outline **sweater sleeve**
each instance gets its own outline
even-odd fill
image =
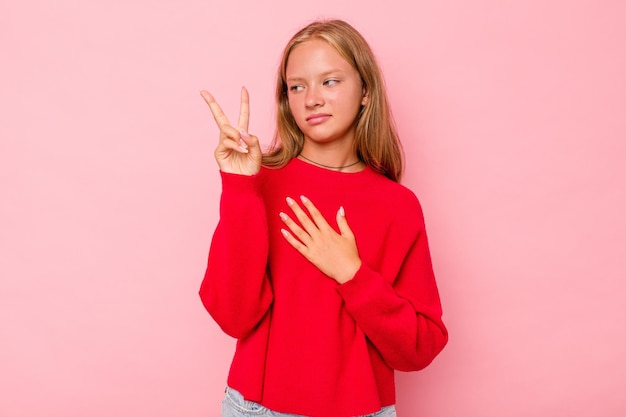
[[[272,290],[266,272],[268,252],[268,230],[265,208],[261,194],[261,175],[245,176],[221,172],[222,182],[222,192],[220,204],[220,219],[212,239],[206,272],[199,293],[205,307],[224,332],[235,338],[243,338],[257,325],[268,311],[273,299]]]
[[[413,371],[422,369],[432,362],[448,342],[447,330],[442,320],[442,310],[434,275],[426,236],[420,211],[420,228],[415,235],[402,261],[398,274],[392,282],[363,263],[353,279],[337,287],[345,303],[346,308],[357,324],[380,353],[388,366],[401,371]]]

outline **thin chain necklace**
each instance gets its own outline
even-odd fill
[[[361,162],[362,161],[358,160],[354,162],[347,165],[341,166],[330,166],[319,163],[308,158],[301,154],[299,154],[300,157],[316,165],[326,168],[335,170],[339,170],[351,167]]]

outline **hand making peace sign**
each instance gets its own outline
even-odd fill
[[[262,154],[259,143],[258,138],[247,133],[249,122],[249,95],[246,89],[242,87],[240,109],[237,128],[233,127],[228,120],[223,111],[211,94],[204,90],[201,91],[201,95],[207,103],[220,130],[220,136],[219,143],[214,154],[219,167],[222,172],[251,176],[256,174],[260,171]]]

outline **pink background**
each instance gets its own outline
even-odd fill
[[[626,415],[626,238],[626,50],[625,1],[389,1],[377,2],[322,0],[315,2],[272,1],[2,0],[0,7],[0,417],[217,416],[234,344],[211,320],[197,297],[212,232],[218,218],[219,176],[212,154],[218,134],[199,90],[209,88],[234,120],[241,84],[248,86],[252,99],[251,131],[268,143],[272,133],[274,72],[283,46],[294,31],[315,17],[341,17],[353,23],[369,40],[382,63],[408,162],[405,183],[420,196],[425,212],[451,342],[438,359],[424,372],[398,375],[398,408],[400,417],[617,416]]]

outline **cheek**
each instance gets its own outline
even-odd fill
[[[333,92],[328,94],[324,97],[325,103],[326,103],[330,105],[334,108],[338,108],[346,106],[345,105],[346,97],[345,92]]]
[[[299,128],[302,128],[302,124],[305,117],[302,107],[299,103],[297,99],[295,100],[289,100],[288,104],[291,115],[296,124]]]
[[[293,97],[289,97],[288,104],[290,110],[293,115],[297,118],[298,113],[298,109],[300,109],[302,104],[299,102],[302,100],[298,100],[298,96],[291,96]]]
[[[326,98],[326,102],[332,104],[336,108],[340,107],[346,110],[350,110],[356,107],[360,107],[360,103],[361,97],[359,94],[356,94],[352,91],[342,91],[335,94],[331,94]]]

